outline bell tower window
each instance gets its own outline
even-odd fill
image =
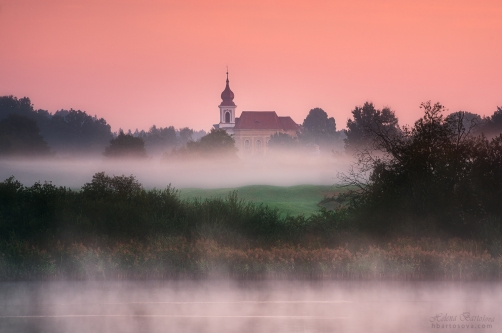
[[[225,123],[230,123],[230,112],[226,111],[225,114]]]

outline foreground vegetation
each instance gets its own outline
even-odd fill
[[[111,177],[99,172],[79,192],[47,183],[25,187],[11,177],[0,184],[0,280],[29,279],[96,279],[229,277],[234,278],[285,278],[392,279],[436,279],[461,280],[500,279],[502,271],[502,242],[493,232],[491,237],[452,238],[445,234],[440,236],[420,235],[405,238],[379,237],[363,232],[364,225],[359,224],[349,209],[334,211],[320,210],[309,216],[282,216],[278,210],[261,204],[243,201],[233,192],[225,198],[215,197],[203,199],[182,199],[177,191],[169,187],[163,190],[146,190],[132,177],[119,176]]]
[[[78,243],[64,245],[58,242],[46,250],[20,242],[0,242],[0,279],[109,279],[220,278],[327,278],[350,279],[400,279],[473,280],[500,279],[502,272],[502,256],[491,256],[481,242],[453,239],[446,241],[430,238],[416,240],[398,239],[388,244],[377,246],[365,246],[358,242],[352,242],[332,248],[309,246],[275,245],[269,248],[251,247],[247,244],[236,247],[224,246],[213,240],[200,239],[191,244],[181,237],[154,237],[145,242],[114,242],[104,247],[93,247]]]

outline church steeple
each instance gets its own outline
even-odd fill
[[[217,128],[222,128],[226,129],[229,134],[233,134],[233,128],[235,125],[235,112],[236,106],[233,101],[234,97],[234,94],[229,87],[228,68],[227,66],[226,79],[226,86],[224,90],[221,94],[222,101],[219,106],[220,110],[220,122]]]
[[[222,101],[220,105],[221,106],[235,106],[235,104],[233,101],[234,98],[234,94],[231,90],[229,86],[228,71],[228,67],[227,69],[226,76],[227,74],[226,85],[225,90],[221,93],[221,97]]]

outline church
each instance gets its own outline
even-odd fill
[[[285,133],[291,136],[296,136],[300,126],[294,122],[290,116],[282,117],[278,116],[275,111],[243,111],[239,117],[235,117],[235,112],[237,107],[233,101],[234,95],[229,86],[228,71],[225,90],[221,94],[222,101],[219,106],[220,112],[220,123],[213,126],[217,129],[223,129],[234,138],[236,146],[242,155],[263,155],[267,153],[268,147],[268,142],[271,136],[276,133]]]

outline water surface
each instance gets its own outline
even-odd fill
[[[0,284],[0,332],[169,332],[460,332],[499,332],[502,328],[498,322],[502,316],[502,290],[499,283],[401,282],[328,282],[324,281],[310,282],[277,281],[265,282],[205,281],[201,282],[185,281],[112,282],[108,281],[64,282],[5,282]]]

